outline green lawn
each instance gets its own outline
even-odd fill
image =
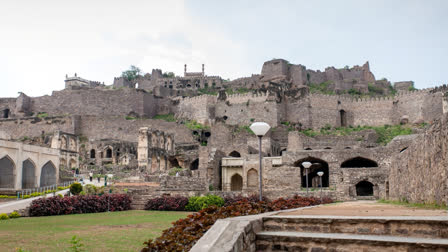
[[[143,242],[149,239],[158,237],[164,229],[170,227],[173,221],[186,217],[190,213],[184,212],[152,211],[124,211],[122,212],[99,213],[93,214],[82,214],[58,216],[23,218],[13,219],[0,221],[0,243],[1,251],[16,251],[16,248],[21,248],[26,251],[69,251],[71,238],[75,235],[81,239],[81,243],[84,244],[85,251],[139,251],[143,246]]]

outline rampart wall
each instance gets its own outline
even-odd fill
[[[157,104],[154,96],[146,92],[133,89],[126,88],[115,90],[99,89],[75,90],[70,90],[54,91],[52,95],[32,98],[32,103],[31,110],[36,113],[39,112],[46,112],[51,115],[61,115],[65,114],[78,115],[121,115],[136,114],[151,117],[157,114]]]
[[[76,117],[64,116],[60,116],[56,117],[48,117],[44,118],[32,117],[17,119],[0,119],[0,135],[4,135],[4,138],[15,139],[21,139],[25,137],[29,137],[29,138],[41,136],[47,134],[52,134],[58,130],[69,133],[74,134],[75,132],[76,121]]]
[[[411,202],[446,204],[448,200],[448,159],[447,155],[448,149],[448,116],[445,114],[442,118],[436,121],[424,134],[420,134],[410,145],[394,155],[390,166],[389,183],[390,198],[396,200],[407,200]]]

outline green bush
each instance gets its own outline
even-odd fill
[[[2,213],[1,215],[0,213],[0,220],[5,220],[9,219],[9,217],[6,213]]]
[[[9,218],[14,219],[12,218],[17,218],[21,217],[19,213],[15,211],[9,214]]]
[[[199,211],[213,205],[219,207],[224,205],[224,199],[218,196],[214,195],[209,195],[205,196],[194,196],[190,198],[188,203],[186,207],[186,210],[191,211]]]
[[[174,122],[176,121],[176,117],[175,119],[174,114],[160,114],[155,116],[151,119],[165,120],[164,121],[170,122]]]
[[[70,186],[70,193],[75,194],[73,195],[78,195],[83,189],[82,185],[79,183],[76,182],[74,183]]]

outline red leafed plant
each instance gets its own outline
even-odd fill
[[[188,198],[183,196],[162,196],[160,197],[155,198],[148,200],[148,201],[145,205],[145,210],[156,210],[175,211],[185,211],[185,207],[188,203]]]
[[[52,197],[33,200],[30,206],[30,216],[39,216],[62,215],[68,214],[91,213],[104,212],[108,210],[113,211],[119,211],[130,210],[130,206],[131,200],[129,196],[125,194],[112,194],[100,196],[89,195],[66,197]]]
[[[251,215],[272,211],[295,208],[313,205],[317,205],[321,203],[330,203],[333,201],[328,198],[322,200],[312,197],[305,197],[296,196],[286,199],[282,198],[272,201],[257,201],[255,197],[244,198],[244,197],[239,198],[239,202],[232,199],[227,199],[225,206],[221,207],[212,206],[190,215],[186,218],[174,222],[172,227],[163,231],[162,235],[154,240],[151,239],[144,243],[145,247],[141,250],[142,252],[165,251],[189,251],[193,246],[217,220],[231,217]]]

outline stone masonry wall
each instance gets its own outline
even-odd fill
[[[78,115],[123,115],[136,114],[151,117],[157,114],[155,109],[157,105],[155,98],[150,94],[140,90],[125,88],[115,90],[111,90],[100,88],[95,89],[77,90],[70,90],[54,91],[51,96],[44,96],[32,98],[32,104],[31,108],[33,112],[46,112],[50,115],[61,115],[65,114]]]
[[[422,202],[429,203],[446,204],[448,200],[448,160],[447,156],[448,146],[448,116],[445,114],[441,119],[436,122],[423,134],[419,135],[407,149],[404,148],[392,157],[392,162],[390,166],[389,183],[389,198],[396,200],[405,199],[411,202]]]
[[[65,132],[74,134],[75,129],[74,127],[76,119],[74,117],[64,116],[60,116],[58,117],[47,117],[45,118],[31,117],[19,119],[4,119],[0,120],[0,132],[6,136],[11,139],[20,139],[24,137],[29,137],[29,138],[41,136],[43,134],[52,134],[58,130]]]

